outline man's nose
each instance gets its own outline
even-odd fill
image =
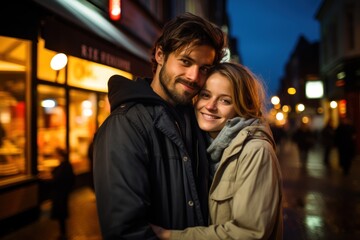
[[[189,81],[195,82],[198,81],[198,80],[200,76],[199,73],[200,75],[199,67],[195,65],[192,66],[187,69],[186,77],[188,80]]]

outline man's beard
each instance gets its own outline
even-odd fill
[[[164,64],[159,74],[160,84],[162,88],[167,95],[175,104],[176,105],[185,105],[191,103],[193,97],[190,93],[186,91],[182,94],[177,92],[175,86],[176,82],[182,82],[186,84],[195,88],[200,89],[198,85],[193,83],[190,83],[182,78],[176,78],[173,83],[171,83],[171,78],[168,74],[166,70],[166,64]],[[174,84],[173,85],[172,88],[170,88],[169,84]]]

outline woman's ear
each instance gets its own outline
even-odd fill
[[[159,45],[157,48],[156,46],[155,58],[157,63],[161,66],[165,63],[164,62],[165,57],[161,47]]]

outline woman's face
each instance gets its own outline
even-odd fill
[[[225,125],[227,120],[236,117],[237,115],[235,111],[234,106],[232,95],[232,86],[230,81],[225,77],[218,73],[213,73],[207,80],[203,88],[198,95],[198,99],[195,104],[195,110],[198,123],[201,129],[208,132],[211,137],[214,138],[218,135],[221,130]]]

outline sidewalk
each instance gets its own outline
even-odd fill
[[[67,223],[68,229],[68,240],[101,240],[100,232],[96,209],[96,203],[94,194],[90,188],[86,187],[75,190],[71,195],[69,203],[70,212],[69,213],[70,216]],[[46,200],[42,206],[42,214],[39,220],[15,232],[9,234],[0,239],[3,240],[57,240],[59,235],[59,228],[57,222],[51,219],[50,218],[50,212],[51,202]]]
[[[283,175],[284,197],[284,240],[348,240],[360,239],[360,158],[358,157],[354,162],[349,176],[343,176],[341,170],[338,165],[336,153],[334,150],[330,163],[331,167],[327,169],[322,163],[321,149],[317,148],[310,152],[306,163],[299,159],[296,146],[290,142],[286,142],[279,150],[279,159]],[[81,188],[72,193],[70,201],[70,217],[68,221],[69,240],[101,240],[96,210],[95,198],[91,188]],[[55,240],[58,236],[58,227],[56,222],[49,218],[50,202],[45,202],[42,207],[42,215],[39,220],[27,226],[0,239],[5,240]]]

